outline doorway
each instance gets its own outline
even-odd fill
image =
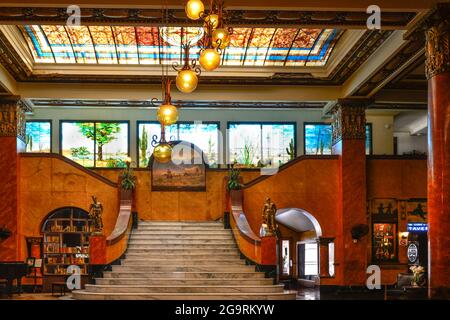
[[[297,258],[298,274],[298,278],[304,280],[311,281],[311,285],[316,283],[319,276],[319,247],[317,241],[303,241],[297,243]],[[306,284],[309,282],[301,282]]]

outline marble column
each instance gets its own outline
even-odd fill
[[[366,255],[369,236],[365,236],[357,242],[353,241],[351,233],[352,228],[359,224],[367,224],[366,217],[366,166],[365,143],[365,107],[372,102],[366,99],[350,98],[352,99],[339,99],[335,106],[331,109],[333,120],[332,125],[333,129],[332,148],[332,154],[339,155],[340,169],[339,176],[340,182],[339,192],[339,230],[335,248],[341,252],[337,256],[340,270],[336,270],[342,278],[342,285],[364,286],[366,281]]]
[[[450,274],[449,270],[450,264],[450,45],[450,6],[436,10],[436,15],[433,20],[428,23],[429,27],[426,32],[426,73],[428,80],[428,185],[429,260],[428,272],[429,280],[429,293],[431,297],[448,296],[450,285]]]
[[[23,260],[20,256],[22,237],[20,236],[19,193],[19,175],[20,165],[18,153],[25,150],[25,108],[18,96],[0,96],[0,170],[1,174],[0,193],[0,227],[5,227],[11,232],[11,236],[5,240],[0,240],[0,261],[12,261]]]

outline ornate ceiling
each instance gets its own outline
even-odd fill
[[[86,26],[72,27],[61,25],[26,25],[18,27],[27,41],[35,63],[50,63],[109,64],[153,65],[182,63],[181,48],[180,44],[187,41],[191,44],[190,57],[198,60],[198,41],[205,35],[202,27],[159,27],[141,26],[137,27],[127,26]],[[231,34],[230,46],[223,51],[221,65],[226,66],[277,66],[281,67],[306,66],[325,66],[336,42],[342,32],[332,29],[270,28],[234,28]]]

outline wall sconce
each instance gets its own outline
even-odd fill
[[[408,244],[408,240],[409,232],[399,232],[399,244],[403,246],[406,246]]]
[[[357,243],[358,239],[359,240],[369,232],[369,228],[367,224],[359,224],[352,227],[351,232],[352,238],[354,243]]]

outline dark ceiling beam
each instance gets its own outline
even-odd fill
[[[233,27],[294,27],[356,29],[366,29],[368,16],[365,10],[353,12],[348,11],[340,12],[336,11],[290,10],[251,10],[228,10],[226,25]],[[176,26],[200,26],[201,22],[189,20],[186,16],[184,9],[169,9],[168,18],[168,24],[160,9],[90,8],[81,8],[81,25],[128,25],[132,26],[145,25],[159,26],[165,24]],[[42,7],[0,7],[0,24],[50,24],[65,25],[68,19],[67,8],[63,7],[46,8]],[[417,12],[397,11],[393,12],[381,12],[381,26],[383,30],[405,29],[408,23],[415,17]]]

